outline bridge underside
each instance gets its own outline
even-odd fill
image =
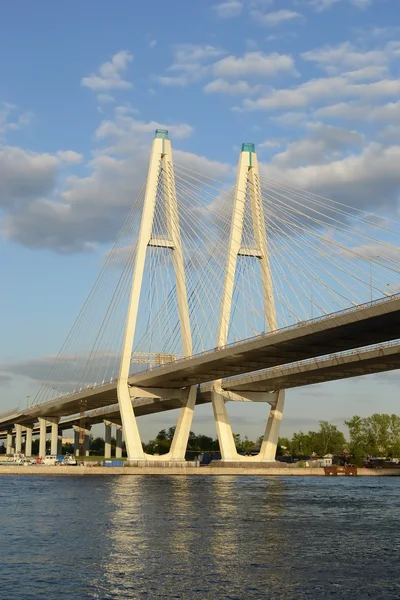
[[[313,361],[308,361],[276,367],[251,374],[229,378],[222,381],[223,389],[237,393],[246,392],[269,392],[365,375],[400,369],[400,343],[383,346],[343,355],[339,355]],[[88,398],[85,423],[88,427],[107,419],[115,423],[120,423],[120,414],[117,404],[116,383],[104,387],[101,392],[94,390],[85,397]],[[77,415],[75,400],[67,406],[50,406],[53,402],[36,408],[17,415],[10,416],[8,422],[2,422],[1,427],[12,426],[16,423],[31,424],[40,416],[67,416],[66,410],[72,410],[71,415]],[[180,408],[183,402],[180,398],[138,398],[132,401],[136,416],[143,416]],[[196,405],[211,402],[211,384],[204,384],[199,387]],[[61,420],[59,427],[62,431],[79,425],[82,421],[78,415]]]

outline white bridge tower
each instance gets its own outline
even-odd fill
[[[238,256],[245,256],[252,260],[259,261],[261,276],[265,317],[270,332],[277,329],[277,322],[263,208],[257,157],[254,144],[243,144],[239,160],[229,242],[218,335],[217,346],[222,347],[227,344],[231,317],[234,286]],[[256,457],[245,457],[237,453],[229,418],[225,403],[232,398],[232,394],[223,390],[222,380],[216,380],[213,385],[212,402],[220,448],[223,461],[246,461],[269,462],[274,461],[284,405],[285,392],[281,390],[272,394],[263,392],[241,393],[243,400],[263,401],[270,404],[271,408],[260,451]],[[254,239],[254,248],[243,247],[243,227],[246,202],[250,202],[252,226]]]
[[[132,402],[135,397],[167,398],[171,396],[176,397],[174,390],[145,390],[130,387],[128,383],[133,344],[137,322],[139,305],[147,250],[149,246],[171,249],[182,344],[184,355],[189,357],[192,353],[192,342],[181,240],[171,147],[167,130],[156,130],[152,146],[145,196],[135,260],[122,354],[117,388],[118,400],[125,438],[128,460],[132,461],[159,460],[184,460],[196,399],[197,385],[182,391],[183,402],[169,453],[160,457],[144,454]],[[158,186],[160,179],[162,173],[164,203],[167,235],[165,239],[155,238],[152,235]]]

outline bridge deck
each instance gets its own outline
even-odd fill
[[[361,307],[357,309],[339,313],[324,318],[249,339],[227,347],[198,355],[134,375],[130,379],[131,384],[143,387],[181,388],[190,385],[254,371],[333,353],[393,340],[400,338],[400,298],[396,298]]]
[[[393,352],[369,358],[369,364],[365,361],[363,366],[355,366],[356,360],[349,355],[337,363],[340,368],[335,367],[334,361],[339,359],[321,359],[307,366],[303,364],[289,366],[293,362],[400,338],[400,297],[390,299],[307,323],[250,339],[224,348],[182,360],[134,375],[129,379],[132,385],[147,388],[157,387],[170,388],[179,388],[245,373],[249,373],[281,365],[287,365],[278,371],[250,376],[229,386],[232,391],[246,390],[251,391],[285,388],[398,368],[400,364],[395,356],[400,350],[393,345]],[[37,421],[38,417],[63,416],[78,414],[82,405],[86,411],[117,404],[116,383],[114,382],[57,399],[21,412],[16,415],[5,414],[0,416],[0,429],[16,423],[27,424]],[[168,401],[145,401],[140,410],[155,412],[168,406]],[[176,403],[170,409],[181,405]],[[325,360],[332,360],[330,365]]]

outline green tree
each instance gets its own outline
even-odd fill
[[[104,438],[100,437],[93,438],[93,436],[90,440],[90,451],[95,455],[100,456],[104,456],[105,447],[105,443]]]
[[[316,438],[316,442],[318,447],[317,454],[323,456],[327,454],[342,454],[346,443],[344,435],[336,426],[331,424],[327,421],[320,421],[320,429],[317,433]]]

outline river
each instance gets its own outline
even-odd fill
[[[5,476],[0,478],[0,523],[2,558],[0,564],[0,598],[5,600],[124,599],[228,599],[232,600],[277,599],[400,599],[400,478],[185,477],[149,476],[126,477],[100,476],[77,477]]]

